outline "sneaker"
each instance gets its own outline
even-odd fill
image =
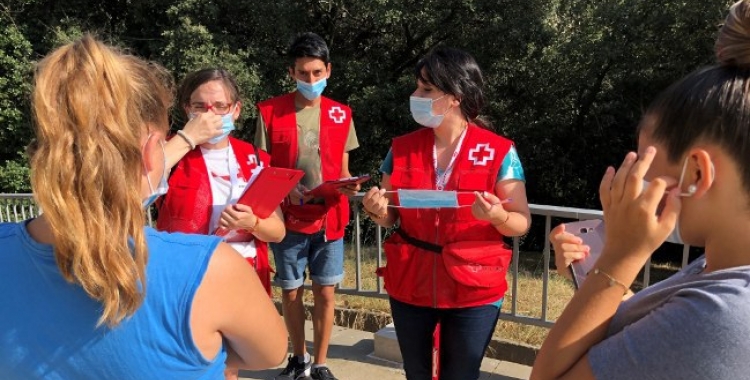
[[[286,367],[278,376],[274,377],[274,380],[299,380],[303,379],[308,380],[311,373],[311,362],[301,362],[296,356],[290,355],[288,359],[288,363]]]
[[[313,368],[311,372],[311,376],[313,380],[338,380],[332,373],[329,368],[325,367],[315,367],[317,368]]]

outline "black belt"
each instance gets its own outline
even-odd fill
[[[442,253],[443,247],[439,245],[427,242],[413,237],[409,235],[404,231],[400,228],[398,228],[394,231],[404,240],[409,244],[421,249],[433,252],[438,254]]]

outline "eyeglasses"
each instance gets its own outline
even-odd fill
[[[208,111],[208,110],[212,110],[215,114],[220,115],[228,114],[232,107],[232,103],[216,102],[212,103],[214,104],[199,102],[192,102],[189,108],[191,113],[204,113]]]

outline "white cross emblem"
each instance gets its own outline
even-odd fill
[[[254,165],[254,164],[260,166],[263,164],[257,162],[257,157],[253,154],[249,154],[248,157],[247,165],[250,167]]]
[[[328,113],[329,118],[332,119],[335,123],[339,124],[343,123],[346,117],[346,113],[341,107],[337,106],[332,106],[334,107],[331,107]]]
[[[482,144],[477,144],[474,148],[469,150],[469,159],[473,161],[474,165],[481,166],[486,166],[488,161],[494,160],[495,154],[495,149],[490,147],[488,143],[484,143]]]

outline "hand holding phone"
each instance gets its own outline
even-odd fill
[[[566,223],[565,230],[570,233],[580,238],[584,244],[590,247],[589,254],[585,258],[572,262],[570,267],[574,283],[576,288],[580,288],[589,272],[593,269],[596,262],[601,255],[604,243],[604,225],[602,220],[595,219],[593,220],[587,220],[569,223]]]

